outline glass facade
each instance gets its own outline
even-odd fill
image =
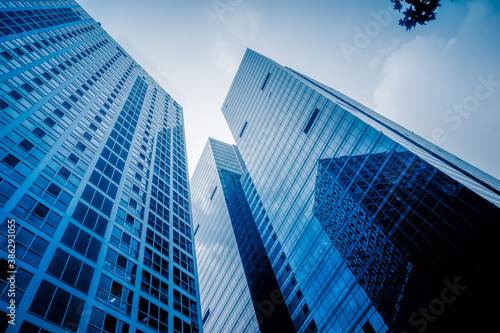
[[[240,182],[245,168],[236,147],[210,138],[192,177],[193,211],[194,222],[196,226],[195,237],[198,260],[203,318],[204,332],[295,332],[293,325],[271,265]]]
[[[300,332],[417,332],[485,331],[496,326],[493,318],[498,307],[487,305],[500,294],[494,286],[494,272],[499,263],[500,182],[336,91],[248,49],[222,107],[247,169],[240,181],[296,329]]]
[[[201,331],[200,309],[188,184],[182,108],[73,0],[54,0],[50,1],[17,1],[0,3],[0,242],[2,246],[0,285],[2,316],[6,318],[7,305],[15,300],[15,326],[2,319],[0,330],[10,332],[156,332],[194,333]],[[15,266],[9,266],[9,236],[15,235]],[[9,295],[11,277],[16,281],[15,297]]]

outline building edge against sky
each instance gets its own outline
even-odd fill
[[[312,319],[320,332],[408,330],[442,331],[448,329],[484,329],[494,322],[495,314],[484,295],[499,293],[492,289],[494,272],[499,262],[499,228],[496,220],[500,214],[500,182],[492,177],[338,92],[275,62],[251,50],[247,50],[223,105],[222,110],[248,170],[248,180],[244,175],[241,182],[278,279],[288,306],[298,298],[299,305],[291,314],[294,321],[305,314],[302,331]],[[418,313],[430,307],[433,314]],[[456,292],[455,299],[447,294],[450,290]],[[437,298],[444,289],[445,300]]]
[[[195,226],[195,239],[198,262],[201,299],[204,332],[261,332],[266,333],[283,332],[295,332],[293,325],[267,254],[256,226],[246,197],[243,191],[240,180],[246,169],[236,146],[225,143],[209,138],[191,179],[192,191],[193,222]]]
[[[8,332],[69,331],[200,332],[201,323],[188,182],[182,108],[74,1],[21,1],[0,3],[0,187],[0,241],[2,245],[0,288],[3,319],[0,326]],[[16,266],[15,326],[7,324],[5,311],[10,300],[7,267],[7,236],[13,224],[16,237]]]

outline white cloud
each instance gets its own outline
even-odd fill
[[[228,44],[224,42],[216,42],[212,50],[215,65],[219,68],[223,70],[224,74],[229,75],[234,75],[236,72],[239,65],[240,56],[236,54],[230,50]]]
[[[495,143],[500,141],[498,127],[500,123],[500,115],[497,108],[500,103],[500,89],[495,90],[487,99],[481,100],[478,106],[470,116],[463,117],[460,126],[451,127],[452,122],[446,121],[446,113],[465,102],[468,96],[473,96],[481,78],[488,78],[491,74],[494,82],[500,81],[500,67],[491,65],[500,52],[499,47],[491,43],[497,38],[495,28],[499,26],[500,20],[490,11],[485,1],[473,1],[468,4],[468,14],[454,36],[443,37],[438,33],[427,36],[419,36],[390,53],[385,60],[381,74],[381,79],[373,95],[376,110],[389,118],[428,139],[432,139],[432,131],[437,128],[442,128],[446,135],[446,140],[439,143],[442,147],[499,178],[500,171],[496,165],[500,164],[500,159],[489,152],[497,150]]]
[[[255,11],[247,9],[242,8],[242,11],[235,11],[233,15],[228,15],[227,24],[229,32],[233,35],[238,39],[242,41],[247,41],[253,39],[258,33],[261,26],[261,15]]]

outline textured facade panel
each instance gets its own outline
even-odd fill
[[[499,182],[495,179],[332,89],[248,49],[241,64],[222,109],[248,171],[249,181],[242,180],[244,190],[289,309],[293,309],[297,301],[290,293],[298,288],[308,311],[291,311],[293,319],[305,332],[317,327],[319,332],[457,331],[464,327],[481,331],[492,324],[493,308],[486,306],[488,295],[499,293],[491,289],[494,270],[499,260]]]
[[[7,252],[8,236],[14,224],[16,243],[16,326],[6,326],[7,332],[71,331],[104,332],[200,332],[201,323],[186,161],[182,108],[74,1],[18,1],[1,3],[0,10],[0,241],[2,245],[2,271],[8,267]],[[7,306],[8,274],[0,279],[0,292],[5,295],[0,302]]]

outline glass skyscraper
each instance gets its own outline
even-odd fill
[[[342,94],[314,80],[248,49],[222,107],[222,111],[231,130],[247,169],[240,181],[297,332],[483,332],[497,326],[495,318],[500,294],[495,282],[500,255],[500,182]]]
[[[196,248],[198,261],[204,332],[259,332],[268,333],[281,332],[286,333],[295,331],[277,281],[243,190],[240,180],[246,169],[236,146],[231,145],[209,138],[191,179],[193,197],[192,201]]]
[[[48,1],[0,1],[0,232],[1,254],[0,295],[1,313],[0,330],[8,332],[162,332],[191,333],[201,331],[201,322],[188,184],[182,108],[73,0],[52,0]],[[14,249],[10,247],[12,235],[15,235],[15,260],[8,262]],[[10,292],[15,278],[15,295]],[[14,312],[6,306],[14,303]],[[15,326],[6,322],[15,318]]]

